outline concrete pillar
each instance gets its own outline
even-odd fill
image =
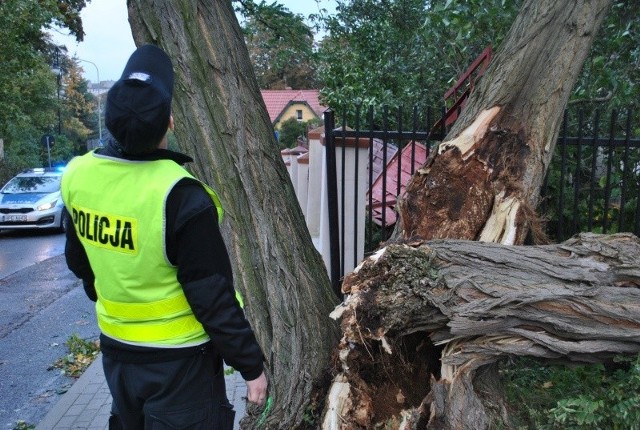
[[[326,185],[323,181],[323,170],[325,169],[324,152],[324,147],[321,141],[324,130],[323,126],[308,132],[309,147],[308,180],[308,189],[309,189],[306,207],[306,223],[314,244],[319,251],[319,245],[321,208],[321,196],[326,190]],[[326,213],[321,215],[326,217]]]
[[[309,153],[307,152],[302,154],[297,157],[298,170],[297,185],[297,194],[298,200],[306,220],[306,214],[308,201],[309,179]]]
[[[292,163],[292,149],[288,148],[281,150],[281,155],[286,167],[295,191],[297,192],[296,188],[297,186],[297,181],[294,180],[295,175],[297,175],[297,165],[294,163]]]
[[[341,241],[340,248],[344,263],[342,275],[351,272],[364,257],[366,201],[368,158],[368,139],[342,138],[336,135],[336,166],[338,190],[339,236]],[[330,266],[328,211],[328,194],[326,188],[327,177],[325,151],[323,151],[323,190],[321,194],[321,210],[319,248],[327,266]],[[342,185],[344,180],[344,200]],[[323,146],[325,142],[323,134]],[[343,169],[345,177],[343,178]]]

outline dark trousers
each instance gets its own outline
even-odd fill
[[[103,364],[105,376],[113,399],[110,429],[139,430],[187,429],[192,430],[232,430],[235,413],[226,396],[223,366],[220,356],[209,351],[204,351],[193,356],[165,362],[151,363],[126,363],[103,355]]]

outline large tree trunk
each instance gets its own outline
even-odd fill
[[[340,347],[341,372],[335,380],[329,399],[330,407],[324,421],[324,428],[373,428],[385,422],[388,428],[417,429],[488,429],[500,425],[509,428],[508,416],[502,403],[494,372],[497,361],[508,356],[532,356],[548,360],[572,362],[600,362],[617,354],[638,354],[640,348],[640,239],[630,234],[603,236],[585,234],[561,244],[540,246],[509,246],[473,241],[432,241],[389,245],[366,260],[346,278],[343,285],[350,297],[333,313],[342,319],[343,338]],[[339,417],[342,426],[331,425]]]
[[[245,299],[246,311],[265,354],[273,403],[263,427],[291,428],[301,422],[314,384],[329,365],[329,352],[338,342],[338,326],[328,316],[336,303],[323,262],[313,245],[274,137],[273,130],[258,88],[240,28],[229,0],[206,1],[202,0],[129,0],[129,18],[136,44],[153,43],[165,49],[173,60],[176,76],[173,111],[176,122],[176,136],[179,147],[195,157],[193,172],[214,188],[220,197],[226,212],[223,231],[234,265],[235,282]]]
[[[433,158],[412,178],[399,209],[403,237],[419,237],[427,239],[449,238],[488,241],[506,244],[523,244],[534,218],[541,185],[552,156],[568,98],[601,23],[612,0],[526,0],[506,38],[498,50],[489,68],[478,84],[462,114]]]

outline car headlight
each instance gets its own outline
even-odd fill
[[[42,211],[50,209],[56,206],[57,200],[53,200],[53,201],[37,206],[37,208],[35,208],[39,211]]]

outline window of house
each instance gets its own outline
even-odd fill
[[[302,121],[303,117],[303,113],[302,110],[296,110],[297,118],[298,121]]]

